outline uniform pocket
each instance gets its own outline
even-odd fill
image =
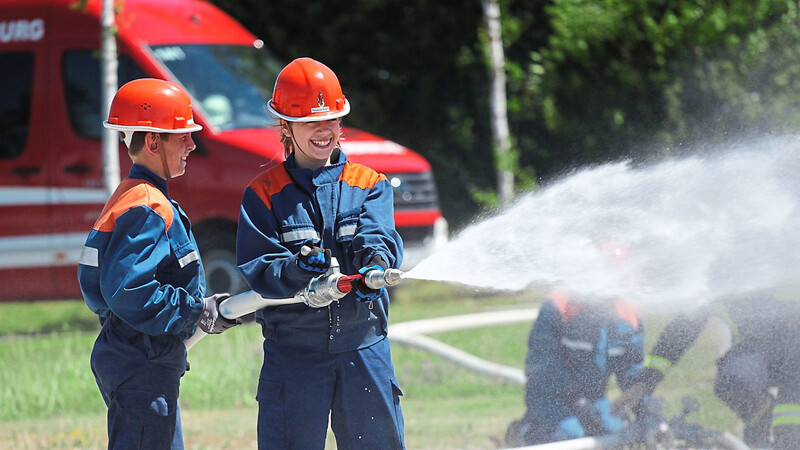
[[[392,377],[390,380],[392,387],[392,389],[394,400],[395,405],[399,405],[400,401],[400,397],[402,397],[403,393],[396,378],[397,377]]]
[[[258,405],[258,419],[257,430],[259,442],[259,448],[265,447],[270,448],[287,448],[287,443],[283,389],[283,383],[264,379],[259,379],[259,383],[256,398]]]
[[[400,403],[400,399],[403,395],[403,393],[395,376],[393,376],[390,380],[393,395],[394,409],[394,417],[395,425],[398,431],[399,448],[403,449],[405,448],[404,437],[404,419]]]
[[[137,390],[120,389],[116,391],[112,400],[120,410],[159,416],[168,416],[170,409],[170,401],[162,394],[153,392]]]
[[[282,398],[283,388],[283,383],[264,379],[260,379],[257,391],[256,400],[261,403],[274,403]]]
[[[170,448],[171,444],[176,433],[178,407],[177,406],[177,396],[172,398],[160,393],[139,390],[125,389],[118,389],[110,400],[109,407],[109,448],[123,446],[127,448],[147,449],[156,448]]]
[[[177,371],[183,373],[186,369],[186,349],[182,341],[175,336],[171,335],[152,336],[148,335],[143,335],[143,343],[145,347],[148,361],[159,366]]]

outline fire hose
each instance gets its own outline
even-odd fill
[[[219,304],[219,313],[226,319],[233,320],[267,307],[301,303],[308,303],[307,299],[311,296],[337,301],[343,297],[352,290],[352,283],[356,280],[363,280],[364,284],[371,289],[379,289],[385,286],[389,287],[399,284],[403,279],[404,274],[400,269],[373,270],[364,274],[344,275],[340,273],[339,266],[336,258],[332,258],[331,268],[326,274],[313,278],[306,287],[292,297],[276,299],[272,298],[265,298],[252,290],[232,296]],[[183,342],[188,350],[207,334],[198,327],[195,334]]]

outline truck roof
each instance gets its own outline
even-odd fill
[[[119,3],[116,18],[119,39],[133,45],[145,42],[155,45],[162,44],[202,43],[231,44],[253,44],[259,40],[231,17],[209,2],[200,0],[125,0]],[[99,31],[102,0],[88,0],[83,9],[76,7],[78,0],[4,0],[0,9],[9,20],[22,19],[44,18],[47,23],[47,32],[51,37],[63,39],[73,36],[86,36],[88,32],[96,35]]]
[[[197,44],[224,44],[260,47],[265,44],[226,13],[206,0],[119,0],[116,14],[117,40],[134,53],[150,55],[150,52],[135,52],[134,49],[170,45]],[[83,8],[77,7],[80,0],[0,0],[0,49],[5,44],[26,46],[26,41],[37,40],[44,36],[46,42],[77,42],[82,46],[94,41],[99,48],[102,0],[87,0]],[[342,146],[352,160],[372,167],[380,171],[405,172],[422,172],[431,170],[429,162],[419,154],[403,146],[354,128],[345,128],[345,139]],[[264,141],[263,133],[275,133],[274,129],[255,128],[225,131],[224,139],[227,143],[269,158],[275,158],[275,148],[251,143]],[[164,69],[152,57],[139,57],[136,62],[144,67],[149,65],[160,72]],[[14,34],[19,34],[22,39],[14,39]]]

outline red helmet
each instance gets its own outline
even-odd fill
[[[615,263],[621,263],[626,261],[629,257],[628,250],[618,241],[614,239],[606,239],[597,243],[598,248],[604,256]]]
[[[130,144],[130,137],[134,131],[144,131],[174,133],[184,133],[202,130],[202,126],[195,123],[193,117],[191,99],[184,89],[173,83],[164,80],[149,78],[143,78],[128,82],[119,89],[111,103],[108,120],[103,122],[104,127],[125,133],[126,144]]]
[[[342,91],[338,78],[332,70],[325,65],[310,58],[305,57],[296,59],[287,65],[278,75],[271,100],[267,104],[268,110],[275,116],[291,122],[311,122],[328,120],[344,116],[350,112],[350,105]]]

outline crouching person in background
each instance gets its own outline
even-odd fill
[[[624,429],[624,421],[611,413],[611,404],[606,396],[610,376],[615,375],[621,390],[627,388],[641,369],[644,359],[644,332],[638,313],[630,303],[617,299],[587,300],[573,299],[567,294],[552,294],[543,304],[529,336],[526,363],[526,414],[510,425],[506,436],[507,444],[516,446],[537,444],[617,433]]]

